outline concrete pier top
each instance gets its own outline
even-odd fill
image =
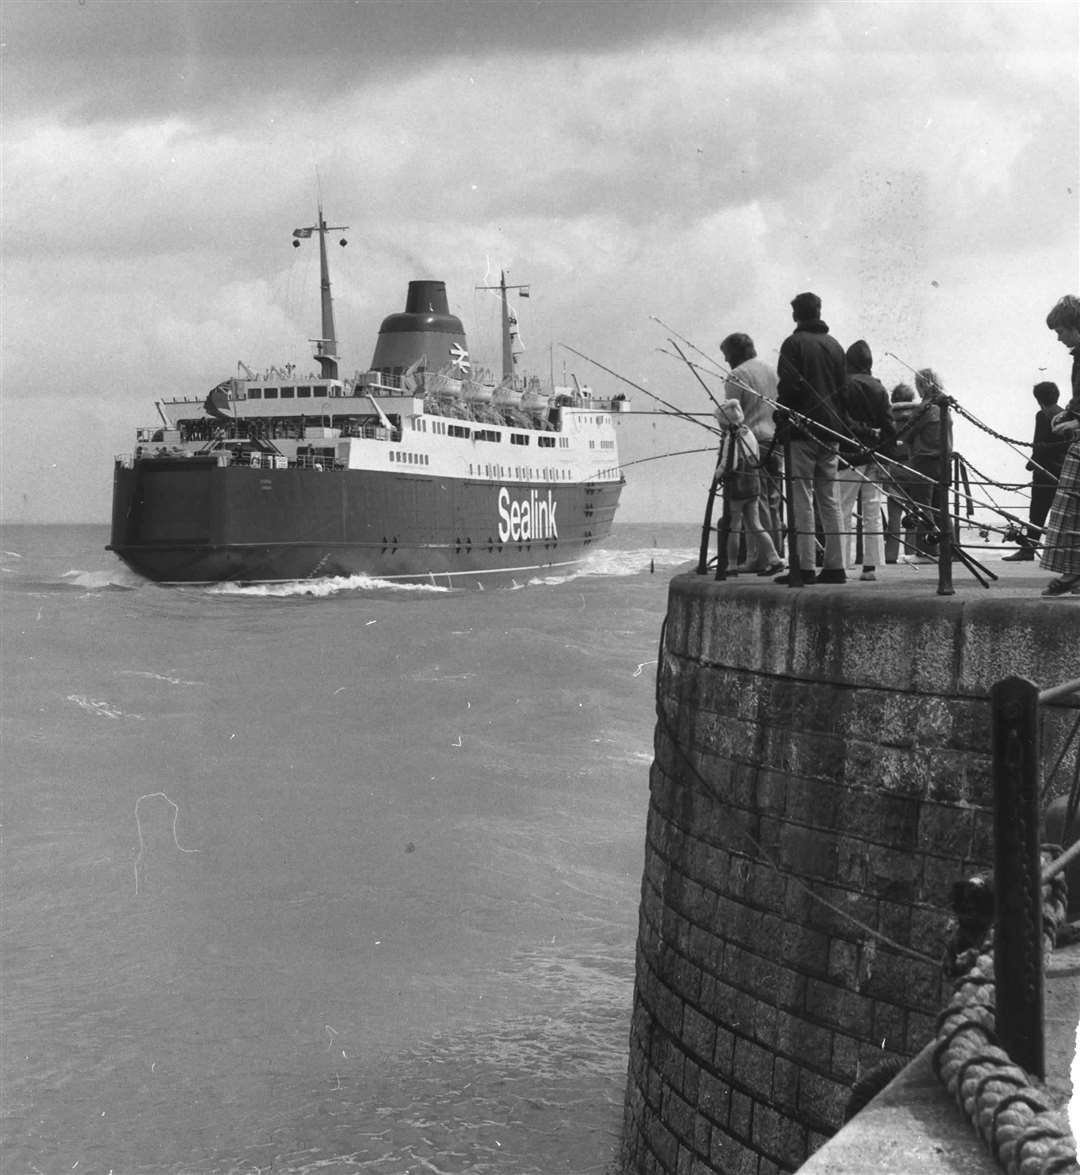
[[[703,656],[729,664],[757,665],[767,672],[890,689],[899,683],[936,692],[980,695],[995,681],[1013,674],[1029,678],[1043,688],[1080,677],[1080,594],[1046,598],[1040,593],[1055,576],[1030,562],[1004,564],[999,555],[984,556],[986,568],[999,577],[985,587],[960,565],[953,566],[953,595],[937,595],[938,572],[935,564],[898,564],[877,568],[875,582],[860,582],[858,569],[848,570],[848,583],[790,588],[760,576],[743,574],[716,581],[713,574],[682,573],[672,581],[672,599],[688,595],[699,609],[705,601],[724,603],[724,623],[715,630],[689,633],[691,640],[701,639]]]
[[[1080,604],[1080,596],[1042,597],[1041,592],[1057,575],[1041,568],[1036,561],[1004,562],[1005,551],[983,551],[972,547],[971,552],[978,565],[975,570],[990,584],[986,588],[963,564],[954,562],[952,570],[952,587],[961,600],[991,596],[1020,601],[1039,601]],[[899,589],[910,596],[936,595],[938,568],[934,563],[899,563],[876,567],[874,583],[859,581],[860,567],[847,568],[848,583],[843,585],[810,585],[809,592],[844,590],[871,593]],[[729,585],[769,585],[798,594],[804,589],[786,589],[784,585],[774,585],[769,578],[743,573],[723,581]],[[708,574],[699,578],[713,580],[713,568]]]
[[[880,1094],[799,1168],[800,1175],[889,1175],[1000,1175],[1001,1169],[976,1134],[970,1122],[933,1073],[930,1058],[934,1045],[928,1045]],[[1061,1106],[1067,1105],[1072,1095],[1071,1075],[1080,1010],[1080,943],[1055,953],[1046,972],[1045,1006],[1047,1089]]]

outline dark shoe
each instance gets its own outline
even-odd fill
[[[1034,551],[1028,548],[1021,548],[1012,554],[1004,557],[1001,561],[1034,561]]]
[[[817,577],[813,571],[804,571],[799,573],[799,579],[792,582],[792,576],[796,573],[790,571],[775,578],[773,582],[786,586],[792,586],[796,585],[800,582],[805,586],[814,584]]]
[[[1058,596],[1077,591],[1080,587],[1080,575],[1075,575],[1052,580],[1042,592],[1042,596]]]
[[[847,582],[847,576],[845,570],[841,568],[825,568],[818,574],[817,579],[818,583],[839,584]]]

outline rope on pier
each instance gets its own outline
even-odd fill
[[[991,929],[979,947],[971,950],[964,962],[969,964],[955,985],[953,997],[938,1018],[937,1035],[931,1060],[936,1074],[959,1105],[1004,1171],[1011,1175],[1062,1175],[1079,1171],[1076,1142],[1071,1133],[1066,1110],[1031,1075],[1013,1063],[996,1041],[993,933]],[[1058,928],[1066,920],[1066,886],[1060,872],[1043,885],[1044,956],[1051,955]],[[1053,855],[1043,851],[1044,866]]]

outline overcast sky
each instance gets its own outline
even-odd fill
[[[290,247],[292,228],[312,223],[319,190],[330,222],[349,226],[349,245],[330,256],[345,372],[368,365],[381,318],[402,308],[409,279],[441,278],[477,357],[496,344],[494,300],[473,288],[497,279],[500,266],[533,294],[518,305],[528,367],[573,371],[605,393],[627,389],[558,346],[565,342],[688,410],[709,406],[695,380],[670,357],[656,315],[709,352],[732,330],[748,331],[769,360],[791,328],[789,300],[813,288],[840,343],[866,338],[887,387],[909,376],[900,362],[937,368],[948,391],[996,431],[1029,439],[1037,380],[1068,384],[1069,356],[1043,323],[1058,296],[1078,291],[1080,6],[1074,3],[724,3],[615,0],[246,0],[3,0],[2,517],[6,521],[107,521],[114,454],[132,448],[135,426],[156,423],[155,398],[203,393],[245,362],[256,368],[289,362],[311,369],[309,338],[318,332],[316,250]],[[624,521],[697,520],[710,459],[631,465],[621,515]],[[621,450],[629,462],[710,440],[661,417],[627,421]],[[1023,458],[963,423],[956,444],[977,468],[1022,481]]]

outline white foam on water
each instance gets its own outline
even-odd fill
[[[113,719],[129,718],[141,721],[145,719],[141,714],[129,713],[123,711],[109,702],[102,700],[90,698],[84,695],[74,695],[67,695],[67,700],[75,704],[87,712],[95,716]]]
[[[586,577],[598,577],[621,578],[634,576],[651,569],[675,567],[688,562],[696,562],[699,553],[686,549],[656,548],[640,548],[623,550],[595,550],[579,563],[557,574],[536,577],[530,580],[531,584],[555,585]]]
[[[404,583],[362,575],[355,575],[275,583],[253,584],[243,584],[232,582],[210,585],[202,589],[209,594],[283,598],[307,596],[325,598],[346,592],[377,591],[387,591],[413,593],[444,594],[453,589],[433,583]]]
[[[118,676],[135,676],[163,682],[174,685],[197,687],[206,685],[202,682],[190,681],[150,671],[130,670],[117,670]]]
[[[87,590],[134,589],[149,585],[149,581],[123,566],[119,565],[108,570],[90,571],[71,569],[63,573],[60,577],[66,584]]]

